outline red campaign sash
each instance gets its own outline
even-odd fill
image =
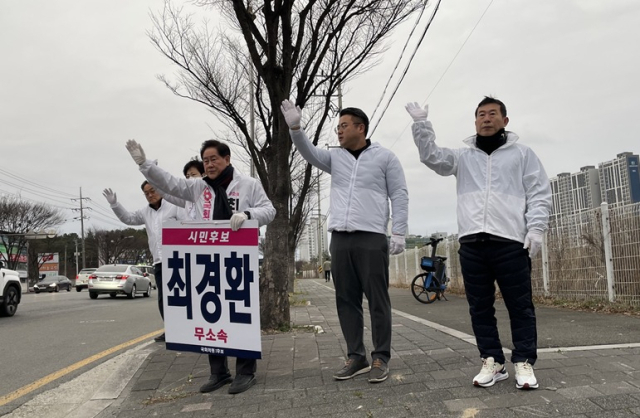
[[[204,190],[203,194],[204,198],[203,211],[203,219],[206,220],[210,220],[211,218],[212,206],[212,200],[213,196],[209,187],[208,187]]]

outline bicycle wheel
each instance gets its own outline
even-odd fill
[[[437,298],[437,293],[433,286],[431,282],[432,278],[431,273],[423,273],[416,276],[413,280],[411,286],[411,290],[413,295],[415,299],[422,303],[427,304],[434,302]]]

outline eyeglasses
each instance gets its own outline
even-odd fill
[[[336,126],[335,131],[337,133],[340,131],[344,131],[350,124],[347,123],[343,123]],[[351,125],[360,125],[363,123],[353,123]]]
[[[145,196],[149,197],[150,196],[156,193],[155,189],[149,189],[151,190],[145,191],[143,192]]]

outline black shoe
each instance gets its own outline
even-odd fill
[[[244,392],[254,385],[255,385],[256,381],[255,377],[252,373],[251,375],[236,375],[235,379],[229,388],[228,393],[231,394],[236,394]]]
[[[231,383],[233,380],[229,374],[223,375],[211,375],[209,381],[203,385],[199,389],[201,393],[206,393],[214,391],[218,389],[226,384]]]
[[[165,333],[162,334],[154,338],[154,341],[157,342],[165,342]]]

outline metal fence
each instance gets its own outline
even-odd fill
[[[532,284],[534,295],[570,300],[599,300],[640,306],[640,203],[610,209],[604,202],[600,208],[565,217],[550,223],[541,252],[532,262]],[[409,286],[414,277],[422,272],[419,266],[420,257],[430,255],[431,247],[407,249],[404,253],[390,258],[390,283],[395,286]],[[456,235],[451,235],[439,244],[437,254],[447,257],[447,273],[451,280],[449,288],[461,291],[464,289],[457,252],[459,248]]]

